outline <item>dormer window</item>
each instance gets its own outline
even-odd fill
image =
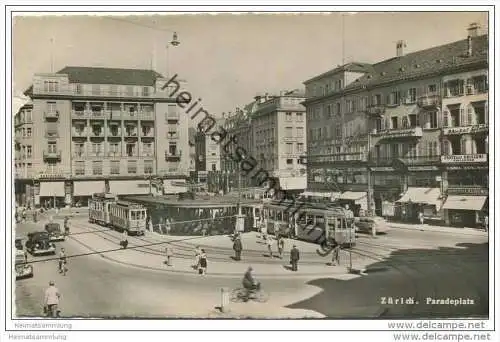
[[[58,92],[59,90],[59,82],[55,81],[50,81],[46,80],[48,81],[44,81],[44,92]]]

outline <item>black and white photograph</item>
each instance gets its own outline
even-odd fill
[[[6,7],[5,210],[6,330],[9,341],[31,330],[47,330],[45,339],[85,338],[72,330],[184,329],[189,330],[382,330],[391,332],[384,340],[494,340],[494,178],[494,89],[494,6],[421,8],[385,7],[282,9],[188,9],[98,8]]]

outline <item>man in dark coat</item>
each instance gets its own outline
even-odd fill
[[[240,237],[238,236],[235,240],[233,246],[233,248],[235,252],[235,260],[237,260],[237,261],[241,260],[242,244]]]
[[[298,271],[298,262],[300,258],[300,254],[298,248],[294,245],[290,253],[290,260],[292,267],[292,271]]]

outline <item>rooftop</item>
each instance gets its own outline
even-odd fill
[[[367,63],[355,62],[351,62],[335,68],[314,77],[305,81],[304,84],[307,84],[313,81],[342,72],[354,72],[365,73],[372,72],[373,68],[372,64]]]
[[[153,86],[157,78],[163,78],[162,75],[153,70],[137,69],[104,68],[102,67],[83,67],[67,66],[56,73],[59,74],[64,74],[68,75],[70,83],[97,84],[135,85],[148,86]]]

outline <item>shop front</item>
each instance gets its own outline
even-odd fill
[[[74,181],[73,186],[73,205],[76,207],[83,207],[88,206],[88,201],[92,196],[93,194],[106,192],[105,181],[101,180],[102,181]]]
[[[396,202],[401,196],[401,195],[404,190],[404,177],[396,172],[394,168],[390,167],[371,167],[372,175],[373,197],[376,216],[382,216],[389,219],[395,216],[397,212],[398,205]]]
[[[40,183],[40,188],[38,196],[39,205],[45,208],[52,208],[56,207],[60,208],[64,207],[65,199],[65,181],[60,181],[48,182],[44,181]]]
[[[445,220],[448,225],[458,227],[481,227],[484,220],[484,210],[486,206],[487,196],[478,196],[456,195],[449,195],[442,208],[445,210]]]
[[[417,223],[419,220],[419,214],[423,212],[424,219],[438,219],[438,214],[441,209],[441,192],[440,188],[414,187],[408,187],[407,191],[395,202],[400,205],[396,215],[406,222],[413,222]]]

